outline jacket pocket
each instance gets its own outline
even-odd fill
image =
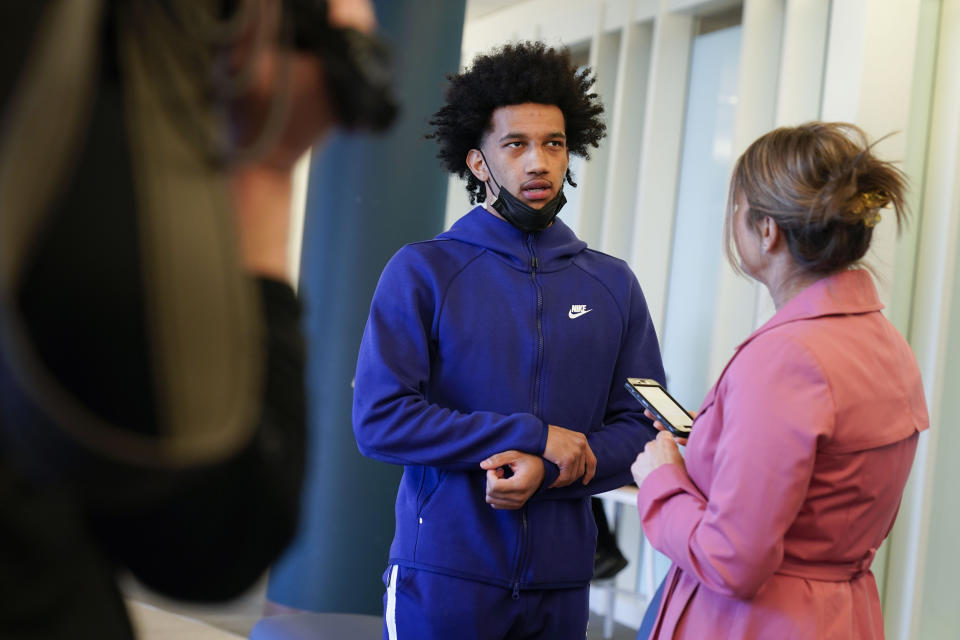
[[[447,475],[447,472],[430,467],[424,467],[418,499],[418,503],[417,516],[423,515],[431,500],[437,492]]]

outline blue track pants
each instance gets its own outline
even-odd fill
[[[581,640],[585,638],[589,612],[589,587],[519,591],[516,598],[511,590],[474,581],[394,565],[388,568],[384,578],[387,589],[384,599],[385,611],[383,640],[547,640]]]

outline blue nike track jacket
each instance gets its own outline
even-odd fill
[[[588,248],[560,219],[542,232],[524,233],[478,206],[433,240],[404,246],[386,265],[375,293],[358,357],[353,410],[354,430],[360,451],[371,458],[405,466],[396,503],[396,530],[389,562],[519,590],[581,586],[591,580],[596,531],[588,496],[631,483],[629,466],[655,432],[623,385],[629,375],[665,381],[658,342],[639,284],[625,262]],[[542,456],[550,423],[585,433],[597,460],[596,478],[586,487],[579,480],[564,488],[546,489],[558,476],[558,467],[547,461],[544,484],[521,510],[497,510],[485,503],[485,472],[478,466],[487,456],[513,449]]]

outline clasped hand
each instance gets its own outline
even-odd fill
[[[496,454],[485,460],[480,465],[486,472],[486,502],[495,508],[512,510],[520,509],[540,486],[546,473],[541,457],[513,450]],[[503,467],[508,467],[513,474],[507,477]]]
[[[550,488],[567,486],[582,476],[582,484],[586,485],[593,479],[596,469],[597,462],[596,457],[590,447],[585,434],[554,425],[549,425],[547,439],[544,451],[543,458],[557,465],[560,471],[559,475]]]
[[[582,482],[585,486],[593,479],[596,469],[596,458],[584,434],[550,424],[543,457],[512,450],[496,454],[482,462],[481,466],[486,472],[486,502],[497,509],[520,509],[542,484],[545,474],[543,458],[559,466],[560,474],[549,488],[567,486],[582,476]],[[508,467],[513,474],[507,477],[503,467]]]

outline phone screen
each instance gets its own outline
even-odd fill
[[[669,431],[681,437],[686,437],[690,434],[693,422],[693,418],[664,390],[656,380],[637,378],[628,378],[626,385],[627,389],[633,395],[662,422]]]
[[[641,394],[648,399],[655,409],[675,427],[691,428],[693,422],[692,418],[669,396],[660,387],[648,386],[639,386],[636,387]]]

